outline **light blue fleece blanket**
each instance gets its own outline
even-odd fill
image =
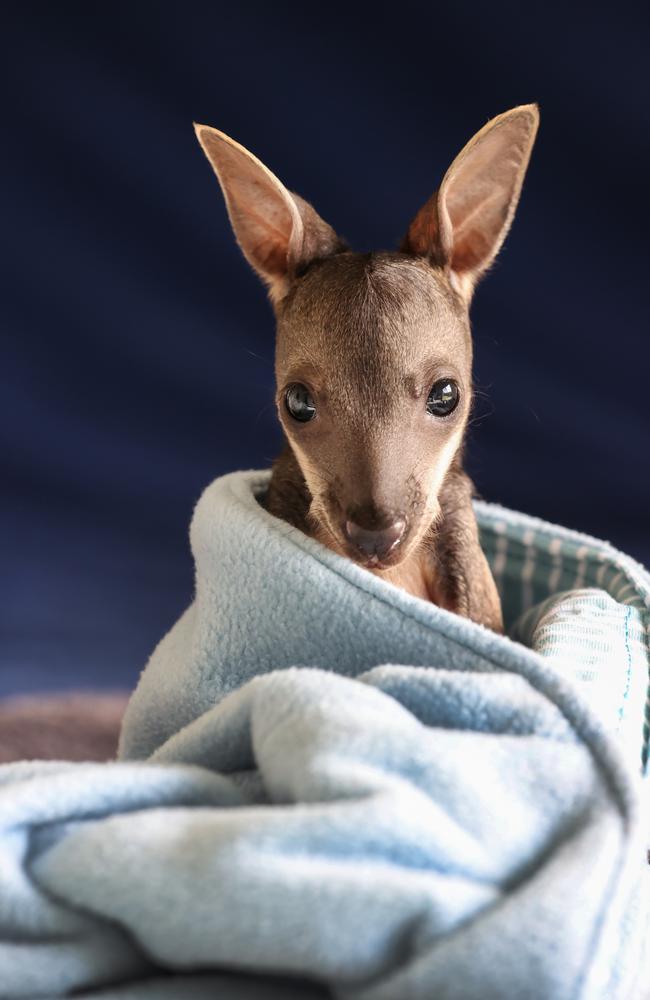
[[[71,990],[102,997],[336,998],[351,1000],[644,1000],[647,995],[650,883],[645,857],[644,793],[640,776],[578,686],[551,659],[398,591],[268,515],[257,502],[269,474],[241,473],[214,482],[197,505],[191,533],[196,566],[196,600],[155,651],[127,711],[119,764],[21,764],[0,769],[0,998],[55,997]],[[160,981],[165,970],[180,978]]]

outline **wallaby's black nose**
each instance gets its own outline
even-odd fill
[[[345,524],[345,532],[348,539],[361,553],[369,558],[375,557],[381,562],[399,543],[403,536],[406,522],[402,519],[398,519],[388,526],[378,530],[372,530],[364,528],[349,519]]]

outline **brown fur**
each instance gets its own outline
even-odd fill
[[[472,485],[462,468],[463,439],[471,404],[472,346],[468,310],[475,283],[492,262],[511,224],[537,127],[537,109],[528,105],[503,114],[482,128],[454,161],[437,192],[416,215],[398,253],[354,254],[304,199],[290,193],[251,153],[214,129],[197,125],[197,135],[221,183],[234,231],[246,257],[268,285],[277,321],[276,355],[277,409],[288,443],[273,468],[266,504],[270,512],[404,589],[498,631],[502,628],[499,598],[480,544],[472,504]],[[460,394],[457,409],[443,418],[428,414],[425,403],[432,384],[442,378],[455,380]],[[400,526],[401,537],[387,554],[363,554],[350,535],[350,525],[373,535]],[[306,386],[316,406],[315,418],[303,424],[292,419],[285,406],[286,389],[294,382]]]

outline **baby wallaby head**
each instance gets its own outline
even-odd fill
[[[344,252],[314,263],[278,305],[276,363],[278,412],[288,439],[297,458],[313,499],[311,513],[321,528],[319,536],[366,565],[389,566],[401,561],[416,544],[437,514],[437,494],[444,476],[460,445],[471,401],[471,344],[466,311],[438,269],[421,258],[398,253],[355,254]]]
[[[527,104],[490,121],[454,160],[437,192],[422,206],[410,226],[398,252],[353,253],[305,200],[287,190],[253,155],[217,130],[197,125],[197,136],[221,183],[234,231],[246,257],[268,286],[277,321],[276,354],[277,405],[280,420],[311,495],[310,517],[321,540],[369,567],[387,568],[403,561],[414,551],[440,513],[439,494],[450,467],[459,454],[470,409],[472,350],[468,310],[475,283],[493,261],[512,221],[538,124],[537,107]]]

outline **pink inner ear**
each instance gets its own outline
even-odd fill
[[[200,143],[219,179],[237,241],[250,264],[269,285],[271,297],[277,302],[286,291],[293,274],[312,261],[342,251],[345,247],[332,228],[322,220],[310,204],[297,195],[290,193],[272,173],[252,154],[227,136],[207,126],[197,125],[196,130]]]
[[[234,230],[241,248],[254,267],[265,275],[276,277],[287,274],[287,262],[294,222],[287,200],[272,178],[267,178],[254,162],[233,150],[228,150],[226,157],[221,160],[219,170]]]
[[[428,257],[435,264],[449,269],[463,294],[470,294],[477,279],[493,260],[506,235],[515,211],[539,119],[536,105],[525,105],[498,116],[481,129],[462,151],[450,167],[438,192],[425,203],[413,220],[401,247],[404,252]]]
[[[516,207],[531,145],[531,122],[528,117],[518,116],[501,123],[469,145],[450,169],[439,194],[444,201],[452,229],[452,247],[450,265],[458,273],[473,271],[478,273],[490,264],[504,239]]]
[[[294,243],[300,244],[302,237],[302,221],[291,196],[273,174],[248,151],[218,131],[205,126],[199,126],[197,132],[202,146],[220,182],[235,235],[244,254],[255,270],[277,291],[289,271],[289,256]]]
[[[270,212],[265,216],[249,207],[239,208],[233,198],[231,205],[231,218],[240,244],[246,255],[258,269],[267,274],[275,276],[286,274],[291,228],[287,231],[286,220],[279,212],[277,221]]]
[[[401,250],[406,253],[429,257],[433,262],[443,265],[443,261],[438,236],[438,196],[436,192],[422,207],[410,224],[406,236],[401,245]]]
[[[472,270],[491,258],[493,247],[499,233],[507,221],[506,203],[502,199],[500,191],[496,188],[491,192],[487,192],[481,201],[477,196],[475,203],[465,206],[467,210],[452,208],[450,215],[453,231],[453,246],[451,266],[454,271],[461,272]]]

